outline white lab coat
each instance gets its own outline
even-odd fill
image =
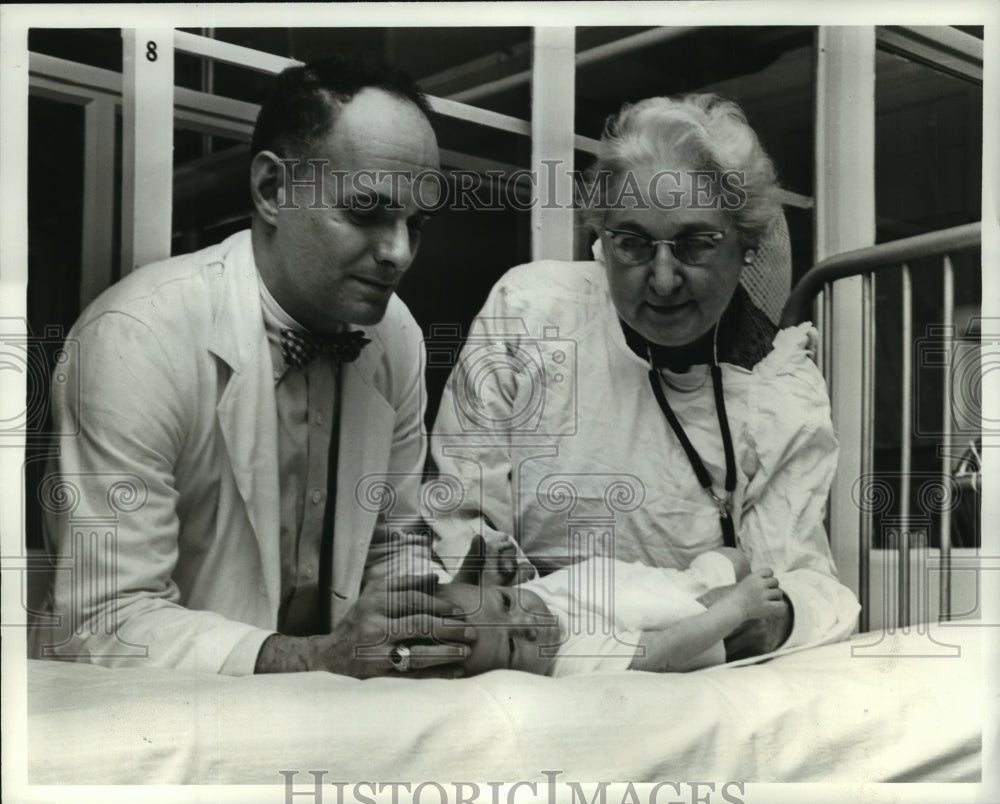
[[[210,248],[138,270],[110,288],[85,311],[68,336],[80,358],[56,369],[68,380],[54,384],[53,407],[60,448],[58,470],[42,487],[52,553],[69,558],[73,569],[55,572],[53,606],[65,630],[36,635],[58,657],[111,665],[148,664],[238,675],[252,673],[259,646],[275,630],[280,597],[279,480],[273,370],[262,315],[249,230]],[[342,366],[330,619],[336,624],[357,598],[363,582],[389,575],[391,564],[413,574],[427,568],[429,537],[421,531],[418,495],[425,456],[419,376],[422,346],[419,328],[402,302],[393,296],[383,321],[364,330],[371,340],[356,362]]]

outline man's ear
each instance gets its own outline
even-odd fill
[[[250,173],[250,186],[253,203],[260,218],[272,226],[276,225],[279,210],[285,203],[285,187],[284,164],[272,151],[260,151],[253,157]]]

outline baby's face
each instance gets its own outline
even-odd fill
[[[465,664],[466,675],[474,675],[496,669],[512,669],[544,675],[553,661],[552,655],[542,655],[542,646],[548,646],[548,653],[554,653],[559,643],[560,635],[557,620],[535,593],[521,587],[479,586],[457,583],[439,585],[438,594],[453,603],[465,613],[465,621],[477,628],[478,637]]]

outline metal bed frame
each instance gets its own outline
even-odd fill
[[[896,622],[887,624],[905,629],[912,623],[911,596],[915,590],[918,602],[918,625],[925,625],[929,609],[924,577],[918,577],[919,589],[913,590],[910,556],[914,534],[910,513],[914,395],[912,290],[911,263],[922,258],[939,257],[944,287],[942,332],[954,331],[954,271],[951,254],[976,248],[981,244],[981,223],[974,223],[839,254],[818,263],[797,282],[786,303],[781,320],[782,328],[812,319],[816,295],[824,312],[818,317],[823,322],[821,366],[830,366],[832,283],[849,277],[862,276],[861,342],[861,480],[873,477],[875,366],[875,278],[878,273],[899,270],[902,280],[902,376],[900,473],[902,484],[900,498],[902,511],[894,534],[898,556]],[[861,631],[868,630],[871,612],[871,567],[873,524],[873,506],[860,504],[858,508],[859,596],[862,607]],[[940,614],[943,621],[952,617],[951,519],[943,514],[940,529]],[[952,387],[946,382],[943,387],[941,460],[942,489],[945,494],[956,488],[949,463],[952,456]],[[971,473],[961,484],[966,492],[979,493],[978,473]],[[923,571],[927,562],[918,560],[918,567]]]

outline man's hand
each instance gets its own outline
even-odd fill
[[[308,671],[320,670],[361,678],[399,674],[411,677],[461,677],[470,645],[477,637],[476,630],[455,619],[462,614],[451,603],[432,596],[438,580],[434,575],[395,579],[388,584],[366,588],[344,618],[330,634],[305,637],[291,637],[277,634],[270,637],[262,645],[255,668],[256,673]],[[409,648],[409,669],[401,674],[390,659],[390,654],[398,645]]]
[[[453,578],[454,582],[478,585],[515,585],[531,579],[537,574],[535,568],[528,562],[518,556],[517,546],[512,537],[504,535],[497,540],[487,540],[481,535],[477,534],[474,538],[459,570]]]

